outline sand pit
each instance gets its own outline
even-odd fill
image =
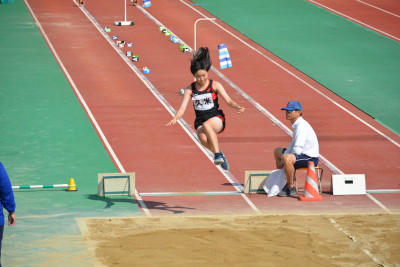
[[[309,215],[241,216],[167,217],[144,217],[117,219],[86,219],[84,235],[99,262],[106,266],[253,266],[380,266],[400,266],[400,214],[366,214],[362,215]]]

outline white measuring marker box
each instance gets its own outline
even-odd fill
[[[365,174],[343,174],[338,175],[334,174],[333,176],[332,174],[332,183],[333,195],[353,195],[366,194]]]

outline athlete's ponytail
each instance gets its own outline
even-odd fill
[[[193,55],[193,59],[191,60],[191,64],[190,68],[191,72],[193,75],[199,70],[205,70],[208,72],[211,67],[211,59],[209,53],[209,49],[206,47],[200,47],[198,51]]]

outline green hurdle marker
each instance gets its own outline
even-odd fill
[[[12,189],[27,189],[44,188],[60,188],[64,187],[68,188],[67,191],[77,191],[76,186],[74,179],[75,178],[70,178],[69,183],[70,184],[61,184],[43,185],[36,185],[18,186],[12,186]]]
[[[12,189],[26,189],[43,188],[52,188],[65,187],[69,187],[69,185],[67,184],[56,184],[52,185],[35,185],[19,186],[12,186]]]

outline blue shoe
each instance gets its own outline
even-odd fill
[[[228,163],[226,158],[223,152],[221,150],[220,152],[224,161],[225,162],[221,164],[221,166],[224,170],[228,170],[229,168],[229,163]]]
[[[222,153],[215,153],[214,162],[215,165],[220,165],[224,163],[224,159],[222,155]]]

